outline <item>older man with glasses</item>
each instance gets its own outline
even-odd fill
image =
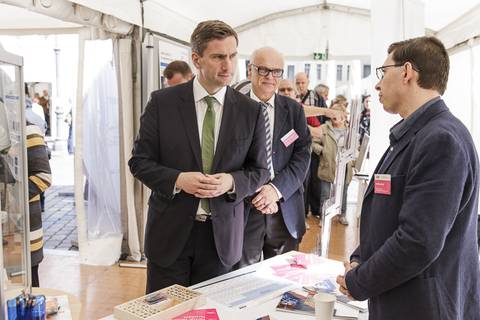
[[[266,131],[267,166],[270,171],[270,181],[258,189],[246,208],[246,222],[243,252],[240,267],[255,263],[261,260],[262,256],[266,259],[285,252],[298,249],[298,245],[305,231],[305,225],[302,183],[306,175],[310,158],[310,149],[311,139],[309,134],[303,109],[299,103],[286,97],[276,94],[283,72],[284,59],[282,55],[273,48],[266,47],[256,50],[252,55],[248,69],[248,73],[251,85],[250,97],[261,104],[265,117]]]

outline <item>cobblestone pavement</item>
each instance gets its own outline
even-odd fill
[[[74,200],[73,186],[53,186],[45,192],[45,210],[42,215],[44,238],[44,248],[49,249],[74,250],[78,250],[78,243],[76,219]]]

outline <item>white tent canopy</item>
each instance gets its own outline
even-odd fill
[[[171,41],[185,45],[198,22],[210,19],[220,19],[233,26],[240,35],[239,53],[244,59],[256,48],[267,45],[275,47],[283,53],[288,61],[298,61],[298,65],[312,58],[314,52],[324,52],[328,49],[330,61],[328,61],[329,78],[335,87],[336,61],[349,61],[359,69],[359,61],[369,60],[373,66],[383,63],[387,43],[422,34],[434,34],[443,41],[451,54],[451,83],[445,97],[452,110],[470,129],[476,141],[480,141],[480,125],[472,120],[480,118],[480,99],[477,92],[480,61],[479,27],[480,5],[477,0],[459,0],[453,3],[446,0],[331,0],[263,0],[224,1],[214,0],[102,0],[0,0],[0,34],[10,35],[68,33],[80,34],[79,57],[79,86],[77,103],[80,109],[85,105],[82,87],[88,70],[84,63],[89,54],[96,56],[87,42],[106,38],[112,41],[112,51],[109,46],[105,51],[116,64],[110,74],[117,78],[120,157],[119,165],[122,223],[127,230],[130,254],[136,260],[142,255],[143,221],[146,193],[128,172],[127,162],[141,111],[141,85],[150,91],[158,87],[159,45],[153,44],[151,35],[147,35],[141,49],[138,30],[149,31],[165,36]],[[371,153],[373,160],[383,151],[390,120],[386,121],[380,106],[376,104],[373,109],[372,134],[382,138],[372,139],[375,149]],[[100,247],[94,242],[86,242],[81,230],[85,225],[82,186],[77,186],[76,198],[79,226],[80,253],[86,255]],[[78,146],[75,156],[76,170],[82,171],[82,147]],[[78,116],[76,124],[81,127],[82,118]],[[114,243],[118,246],[115,234]]]
[[[281,48],[286,56],[300,56],[325,48],[327,38],[333,54],[346,55],[356,55],[365,51],[362,46],[357,47],[358,40],[353,42],[349,47],[356,52],[345,53],[344,43],[356,38],[364,39],[365,48],[369,44],[368,19],[360,18],[369,16],[370,0],[338,0],[330,1],[308,0],[290,0],[264,1],[246,0],[242,1],[148,0],[144,1],[130,0],[106,0],[102,1],[88,0],[37,0],[0,0],[0,30],[59,29],[71,28],[93,23],[92,13],[87,8],[116,18],[126,23],[142,26],[147,29],[165,34],[186,42],[198,21],[210,19],[220,19],[234,26],[239,32],[241,38],[240,53],[247,56],[253,47],[263,46],[266,39]],[[480,33],[480,26],[475,19],[480,13],[480,6],[477,0],[461,0],[454,3],[446,0],[425,0],[425,25],[427,29],[438,33],[439,37],[450,47]],[[294,45],[286,46],[286,42],[290,42],[292,33],[296,39],[315,39],[311,41],[297,41]],[[350,21],[346,23],[342,17],[345,13],[356,18],[361,22]],[[2,3],[27,8],[28,11],[4,5]],[[339,21],[331,12],[344,13],[339,15]],[[76,10],[70,3],[80,4]],[[423,2],[419,0],[403,1],[406,2]],[[291,21],[296,21],[293,29]],[[48,15],[57,19],[50,19]]]

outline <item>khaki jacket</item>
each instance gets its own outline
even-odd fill
[[[322,180],[332,183],[335,181],[335,177],[337,162],[337,145],[334,132],[333,127],[330,121],[328,121],[321,126],[323,133],[320,139],[314,138],[312,142],[312,147],[313,151],[319,156],[319,165],[317,173],[318,177]],[[347,164],[346,180],[347,185],[351,182],[353,173],[352,162]]]

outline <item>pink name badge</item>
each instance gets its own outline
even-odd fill
[[[387,174],[375,174],[374,177],[374,193],[376,194],[391,195],[391,175]]]
[[[292,129],[281,138],[282,143],[287,147],[293,143],[293,142],[297,140],[299,136],[298,135],[295,131],[296,130]]]

